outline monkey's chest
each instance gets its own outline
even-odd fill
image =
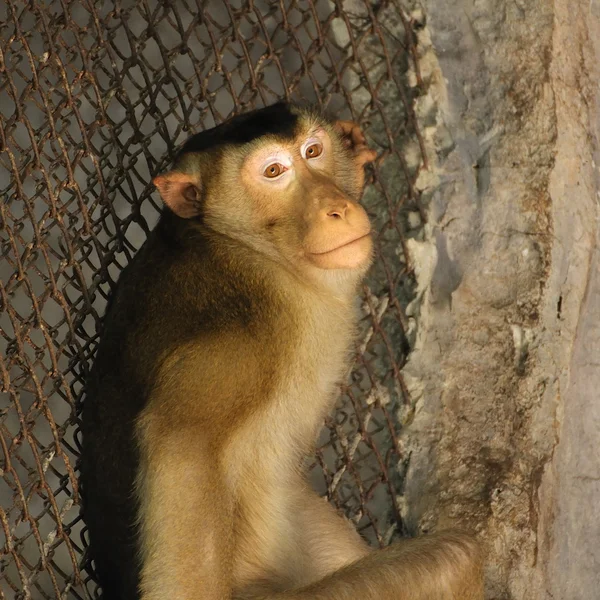
[[[348,350],[352,340],[343,331],[332,332],[328,335],[324,332],[307,330],[305,334],[308,339],[300,339],[296,350],[290,357],[286,368],[275,385],[269,391],[269,397],[265,399],[258,413],[253,414],[238,432],[235,453],[240,463],[251,469],[258,465],[256,485],[269,487],[284,475],[280,470],[296,470],[302,455],[312,452],[313,446],[326,416],[331,410],[339,391],[339,384],[346,378],[348,366]],[[278,472],[271,481],[270,474]],[[265,478],[259,477],[260,473],[265,473]]]
[[[339,326],[337,331],[330,332],[306,327],[293,352],[288,358],[287,366],[258,413],[254,413],[237,433],[230,447],[230,459],[226,463],[235,466],[230,479],[238,507],[234,528],[243,547],[239,551],[240,561],[234,568],[237,582],[247,582],[265,575],[259,571],[267,565],[274,573],[283,570],[282,561],[289,560],[289,548],[283,553],[282,540],[293,540],[295,525],[292,518],[299,511],[293,492],[304,485],[298,471],[303,457],[311,452],[326,415],[331,409],[339,388],[338,383],[345,378],[348,365],[348,349],[351,344],[350,335]]]
[[[339,385],[346,378],[348,366],[348,357],[351,341],[346,331],[320,331],[307,332],[306,336],[310,338],[308,342],[304,341],[288,371],[274,390],[274,396],[269,405],[272,423],[277,427],[277,423],[286,419],[284,412],[288,415],[290,427],[298,433],[290,432],[292,438],[299,437],[312,443],[326,416],[329,412],[339,391]]]

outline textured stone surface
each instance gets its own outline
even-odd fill
[[[404,430],[403,442],[410,455],[402,498],[406,523],[412,532],[460,524],[478,532],[488,550],[488,598],[591,600],[600,596],[600,275],[598,260],[598,167],[597,149],[599,117],[597,60],[600,55],[600,9],[594,0],[425,0],[412,16],[425,24],[419,36],[423,76],[430,82],[428,94],[419,99],[418,113],[429,145],[431,170],[418,181],[429,204],[425,236],[409,246],[419,281],[419,298],[411,308],[416,334],[414,349],[405,371],[415,405],[413,420]]]

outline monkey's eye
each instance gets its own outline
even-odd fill
[[[321,155],[323,151],[323,147],[321,143],[316,142],[311,144],[306,148],[305,152],[305,156],[307,159],[316,158]]]
[[[262,175],[267,178],[272,179],[279,177],[286,170],[285,166],[280,163],[272,163],[266,167]]]

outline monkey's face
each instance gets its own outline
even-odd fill
[[[292,133],[257,135],[247,143],[223,145],[211,152],[184,156],[183,168],[156,178],[155,182],[167,204],[182,217],[198,217],[208,228],[246,243],[259,251],[296,268],[309,272],[339,270],[361,274],[369,267],[372,255],[371,227],[366,212],[358,202],[364,181],[364,165],[375,158],[375,152],[368,148],[360,128],[352,122],[327,123],[308,114],[296,113]]]
[[[372,251],[371,228],[366,212],[357,202],[357,196],[362,185],[364,162],[360,163],[352,150],[344,147],[340,137],[333,128],[328,129],[318,124],[308,123],[292,141],[284,142],[276,139],[262,140],[241,160],[240,181],[243,192],[239,201],[249,207],[244,216],[246,229],[259,235],[287,260],[301,267],[307,265],[321,269],[361,269],[370,263]]]

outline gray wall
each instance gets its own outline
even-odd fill
[[[413,422],[403,432],[403,441],[412,453],[404,488],[405,519],[413,531],[459,523],[478,532],[488,551],[488,599],[592,600],[600,596],[600,286],[598,255],[598,59],[600,55],[600,6],[593,0],[479,0],[426,0],[416,16],[426,23],[418,38],[429,85],[428,95],[418,100],[420,119],[429,119],[428,141],[433,167],[419,184],[430,201],[425,241],[412,246],[421,293],[414,311],[418,324],[417,342],[404,373],[417,404]]]

